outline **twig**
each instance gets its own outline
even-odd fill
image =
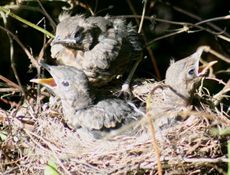
[[[144,4],[142,12],[142,15],[141,20],[139,26],[138,32],[140,35],[141,32],[144,20],[145,13],[146,11],[146,7],[148,0],[144,0],[143,2]]]
[[[1,101],[6,104],[8,104],[12,107],[14,107],[19,108],[19,104],[18,103],[6,100],[7,99],[0,98],[0,102]]]
[[[21,92],[21,90],[17,88],[0,88],[0,90],[1,94],[3,92]]]
[[[47,141],[42,137],[26,129],[24,129],[25,133],[29,136],[30,136],[30,137],[34,142],[34,143],[43,149],[46,149],[44,148],[43,148],[41,144],[34,140],[32,136],[36,137],[37,139],[41,140],[46,144],[53,154],[53,155],[58,163],[62,168],[64,170],[65,174],[71,175],[70,173],[65,167],[61,161],[56,154],[56,153],[53,149],[53,148],[52,144]]]
[[[179,30],[173,33],[171,33],[158,37],[157,37],[151,41],[147,44],[147,47],[151,47],[152,44],[157,41],[162,39],[177,35],[185,32],[189,30],[190,29],[186,26],[182,27],[181,29],[177,29]]]
[[[14,55],[14,50],[13,41],[11,36],[7,31],[7,35],[9,39],[10,47],[10,53],[11,67],[14,73],[14,75],[16,79],[19,86],[20,91],[22,92],[23,96],[26,96],[26,93],[22,85],[19,77],[15,66]],[[4,13],[0,12],[1,15],[3,19],[4,24],[6,27],[6,17]],[[3,27],[1,26],[0,26],[1,29]]]
[[[230,91],[230,80],[228,80],[228,81],[224,87],[223,89],[213,96],[214,102],[215,107],[217,105],[218,105],[225,96],[226,93]]]
[[[195,24],[187,22],[183,22],[171,21],[157,18],[152,16],[152,17],[145,16],[144,18],[149,20],[153,20],[153,19],[157,21],[171,24],[176,25],[181,25],[185,26],[181,29],[188,29],[182,31],[190,33],[193,31],[188,31],[193,28],[197,28],[203,31],[203,30],[209,33],[218,37],[219,38],[228,42],[230,42],[230,38],[222,35],[223,31],[217,32],[214,31],[199,25],[199,23],[202,23],[202,21],[198,23],[198,26],[195,22]],[[227,20],[229,17],[226,18],[226,16],[221,16],[223,17],[216,17],[215,20]],[[129,15],[125,17],[133,18],[133,17],[137,18],[141,18],[141,16],[133,15]],[[150,42],[146,44],[147,47],[153,43],[151,40]],[[205,20],[205,21],[212,20],[213,18]],[[162,37],[162,39],[165,38],[167,37]],[[179,30],[181,30],[180,28]]]
[[[47,12],[43,6],[40,0],[37,0],[37,1],[45,16],[46,16],[50,23],[54,31],[56,29],[56,25],[54,21]]]
[[[206,118],[213,121],[215,120],[221,123],[226,125],[226,126],[230,127],[230,121],[226,116],[220,115],[216,115],[211,113],[199,111],[191,111],[187,110],[185,111],[179,112],[178,114],[182,116],[183,118],[183,116],[187,116],[194,115],[194,116]]]
[[[185,162],[196,163],[213,163],[224,162],[228,162],[227,158],[223,157],[218,157],[220,158],[184,158],[181,160]]]
[[[207,45],[205,49],[204,50],[204,51],[212,54],[224,61],[228,63],[230,63],[230,58],[228,58],[221,54],[213,50],[208,46]]]
[[[151,59],[151,63],[152,62],[155,73],[158,80],[162,79],[161,78],[160,72],[157,64],[156,59],[153,53],[152,49],[147,47],[147,50]],[[135,16],[133,17],[138,16],[135,9],[130,0],[127,0],[127,2],[129,6],[129,7],[134,15],[132,16]],[[144,31],[143,32],[143,39],[145,43],[146,46],[148,42],[148,40]],[[135,18],[137,23],[138,25],[139,23],[139,21]],[[144,16],[139,16],[141,18]],[[145,16],[144,17],[145,19]]]
[[[228,16],[224,16],[212,18],[205,20],[195,23],[195,25],[199,25],[213,21],[227,20],[230,19],[230,15],[226,15]]]
[[[192,18],[200,21],[202,20],[202,18],[194,14],[192,14],[192,13],[185,10],[179,7],[172,5],[168,2],[165,4],[168,5],[174,9],[175,10]],[[211,19],[210,21],[209,19],[207,25],[211,27],[217,31],[221,32],[224,30],[222,29],[221,28],[217,26],[212,23],[210,23]],[[223,32],[228,36],[226,37],[230,37],[230,36],[227,32]],[[217,20],[213,20],[214,21],[215,21]],[[206,19],[205,21],[207,21]]]
[[[17,89],[20,89],[20,86],[19,86],[10,80],[1,75],[0,76],[0,80],[4,81],[7,85],[13,87]]]
[[[159,147],[157,143],[157,140],[155,135],[156,133],[153,123],[151,115],[151,105],[150,107],[151,101],[151,95],[150,93],[147,97],[146,104],[146,110],[147,114],[146,115],[148,120],[149,128],[150,132],[152,136],[152,143],[151,141],[154,150],[155,152],[157,163],[158,174],[161,175],[163,174],[162,166],[161,164],[160,155],[161,155]]]
[[[0,6],[0,11],[3,11],[5,14],[10,16],[23,23],[43,33],[49,37],[54,38],[54,35],[49,32],[46,30],[26,20],[18,16],[11,12],[10,11],[9,9],[6,9]]]
[[[23,50],[30,60],[33,66],[37,68],[38,68],[40,67],[36,60],[33,56],[29,51],[22,43],[18,38],[18,37],[11,32],[7,29],[1,26],[0,25],[0,29],[4,30],[6,32],[12,36],[12,37],[19,45]]]

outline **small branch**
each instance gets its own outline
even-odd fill
[[[230,58],[228,58],[221,54],[213,50],[208,46],[207,45],[205,49],[204,50],[204,51],[212,54],[219,58],[227,63],[230,63]]]
[[[222,162],[227,163],[228,161],[229,160],[225,157],[211,158],[177,158],[179,157],[173,158],[169,157],[167,158],[163,158],[167,161],[173,162],[175,161],[177,165],[179,162],[184,163],[197,163],[201,164],[206,163],[218,163]]]
[[[54,38],[54,35],[46,30],[26,20],[18,16],[11,12],[9,12],[11,11],[0,6],[0,11],[2,11],[7,15],[8,15],[17,20],[37,30],[43,33],[49,37]]]
[[[0,91],[1,93],[6,92],[21,92],[21,89],[19,88],[20,89],[16,88],[0,88]]]
[[[181,13],[190,17],[199,21],[203,20],[202,19],[202,18],[194,14],[192,14],[192,13],[180,8],[181,7],[179,7],[172,5],[168,2],[165,4],[168,5],[174,9],[175,10]],[[210,21],[208,21],[207,25],[211,27],[215,30],[221,32],[224,30],[222,29],[221,28],[217,26],[212,23],[209,22],[212,21],[211,19]],[[228,36],[226,37],[230,37],[230,36],[227,32],[223,32]],[[216,21],[216,20],[212,20],[214,21]],[[205,21],[207,21],[206,19]]]
[[[14,73],[14,75],[16,79],[19,86],[20,91],[22,92],[23,96],[26,96],[26,94],[25,90],[22,85],[19,77],[15,66],[14,55],[14,51],[13,40],[10,34],[7,31],[7,35],[9,39],[10,47],[10,55],[11,67]],[[1,17],[2,15],[4,25],[6,26],[6,17],[4,13],[0,11]],[[2,27],[1,25],[0,28]]]
[[[47,12],[43,6],[40,0],[37,0],[37,1],[45,16],[46,16],[50,23],[54,31],[56,28],[56,23],[54,21]]]
[[[156,59],[153,53],[152,49],[151,49],[147,47],[147,50],[151,59],[155,73],[158,80],[162,79],[161,78],[160,72],[157,64]],[[135,14],[137,14],[135,9],[131,1],[129,0],[127,0],[127,4],[128,2],[129,7],[134,15],[131,16],[136,17],[143,18],[142,17],[145,19],[147,17],[143,16],[145,17],[141,16]],[[144,31],[143,32],[143,39],[145,43],[146,46],[148,41],[148,40]],[[141,23],[135,18],[136,20],[136,23],[139,24]]]
[[[47,149],[48,148],[44,148],[41,143],[36,141],[34,138],[35,136],[35,138],[40,140],[41,141],[45,144],[46,144],[46,145],[53,154],[52,154],[56,160],[58,164],[63,170],[66,173],[64,174],[71,175],[70,173],[62,162],[59,158],[55,150],[54,151],[54,147],[53,144],[48,141],[44,138],[38,135],[37,134],[30,131],[26,129],[23,129],[26,134],[31,138],[34,143],[43,149]]]
[[[152,16],[153,17],[149,17],[145,16],[144,18],[150,20],[154,20],[160,22],[162,22],[175,25],[180,25],[185,26],[181,29],[186,28],[188,29],[183,31],[186,32],[190,33],[193,31],[188,31],[193,28],[197,28],[201,30],[201,31],[205,31],[213,35],[214,35],[219,38],[228,42],[230,42],[230,38],[222,35],[222,33],[225,31],[221,30],[217,30],[220,32],[216,32],[214,31],[199,25],[203,23],[203,21],[199,22],[197,26],[197,23],[193,24],[193,23],[184,22],[170,21],[162,19],[157,18]],[[213,20],[217,21],[218,20],[228,20],[229,18],[228,16],[218,17],[205,20],[206,21]],[[129,15],[124,17],[131,18],[141,18],[141,16],[133,15]],[[167,35],[165,36],[161,36],[161,40],[162,39],[166,38],[167,36]],[[172,36],[175,34],[171,35],[169,33],[168,37]],[[145,45],[149,46],[150,44],[148,43]],[[151,41],[150,41],[151,43],[153,42]],[[159,40],[160,40],[160,39],[156,39]],[[179,30],[181,30],[180,28]]]
[[[220,158],[184,158],[181,160],[185,162],[196,163],[216,163],[223,162],[227,163],[228,162],[227,158],[223,157],[218,157]]]
[[[152,44],[157,41],[162,39],[177,35],[185,32],[189,30],[190,29],[186,26],[184,26],[184,27],[173,33],[171,33],[158,37],[154,39],[148,43],[147,42],[147,47],[151,47]]]
[[[149,94],[146,101],[146,110],[147,114],[146,114],[148,121],[149,126],[149,130],[151,134],[152,138],[152,142],[151,142],[156,156],[158,172],[159,175],[162,175],[163,173],[161,162],[160,158],[161,154],[159,147],[158,143],[157,145],[156,133],[153,123],[151,115],[151,105],[150,107],[151,101],[151,94]]]
[[[144,2],[144,4],[142,14],[141,20],[139,26],[138,33],[140,34],[143,26],[144,18],[146,10],[147,0],[142,1]]]
[[[217,105],[221,102],[222,99],[226,97],[225,94],[229,92],[230,90],[230,80],[228,80],[228,81],[224,87],[223,89],[213,96],[214,102],[215,107]]]
[[[0,29],[4,30],[6,32],[10,35],[12,36],[12,37],[19,45],[24,51],[26,55],[27,55],[31,62],[34,67],[38,68],[40,67],[36,60],[33,56],[29,51],[22,43],[18,38],[17,36],[12,33],[12,32],[5,28],[1,26],[0,25]]]
[[[15,83],[1,75],[0,76],[0,80],[4,81],[7,85],[16,89],[20,89],[20,86],[19,86]]]
[[[228,16],[224,16],[212,18],[205,20],[195,23],[195,25],[199,25],[213,21],[227,20],[230,19],[230,15],[226,15]]]

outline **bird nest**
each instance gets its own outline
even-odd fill
[[[207,174],[212,173],[221,174],[227,170],[227,140],[226,136],[220,136],[219,131],[230,126],[230,122],[225,113],[217,110],[214,112],[207,108],[201,111],[190,111],[192,110],[182,111],[177,115],[183,118],[170,126],[159,130],[153,127],[154,120],[151,119],[151,114],[147,114],[139,123],[138,131],[131,135],[119,135],[109,138],[97,140],[80,135],[79,133],[68,128],[63,121],[61,114],[60,107],[56,106],[52,108],[45,104],[41,104],[42,108],[38,110],[33,99],[30,104],[24,105],[18,111],[12,110],[8,112],[1,110],[0,115],[1,128],[0,137],[1,141],[0,162],[0,171],[4,174],[90,174],[154,174],[163,172],[165,174]]]

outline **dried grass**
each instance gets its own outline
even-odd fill
[[[64,125],[61,116],[54,115],[54,112],[44,104],[41,112],[35,114],[35,102],[24,108],[24,113],[22,111],[13,111],[7,112],[1,109],[0,116],[2,125],[1,133],[5,133],[6,138],[1,139],[0,164],[0,173],[5,174],[43,174],[50,161],[54,162],[58,167],[57,171],[61,174],[156,174],[158,170],[156,155],[152,146],[152,137],[148,129],[146,117],[140,122],[142,126],[136,134],[132,136],[124,135],[117,136],[109,139],[95,140],[79,132],[73,131]],[[207,109],[200,111],[184,111],[179,115],[185,118],[172,126],[159,131],[158,129],[156,136],[160,152],[160,161],[164,174],[206,174],[213,173],[222,174],[227,168],[226,148],[228,139],[224,136],[214,135],[209,131],[213,128],[225,128],[230,126],[230,120],[223,112],[219,111],[213,112]],[[144,96],[141,92],[142,97],[144,100]],[[21,116],[19,121],[19,115]]]

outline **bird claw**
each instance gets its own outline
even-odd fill
[[[132,93],[130,89],[130,85],[128,83],[124,83],[122,86],[122,87],[118,94],[118,97],[122,97],[122,96],[126,99],[131,99],[132,95]]]

